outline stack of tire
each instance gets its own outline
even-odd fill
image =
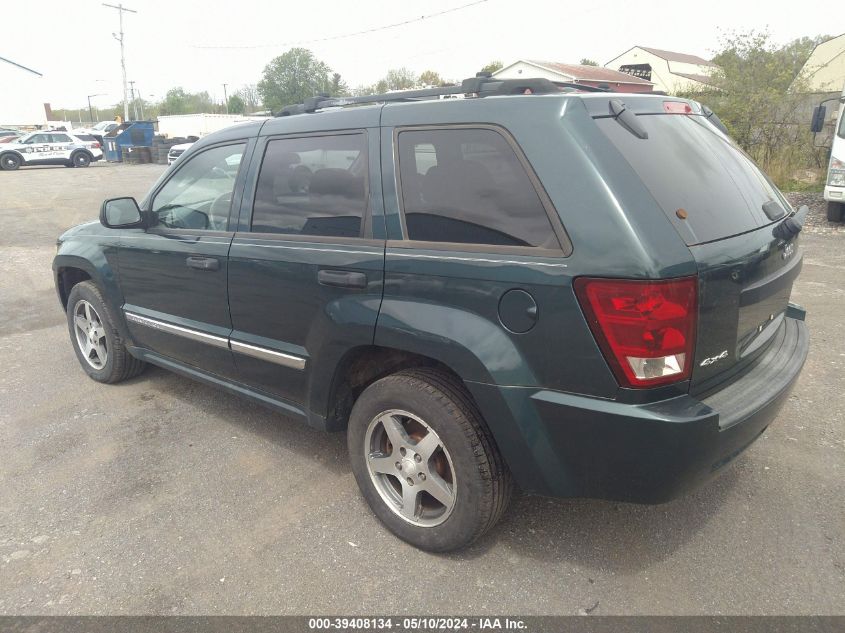
[[[128,146],[124,148],[123,155],[123,162],[129,164],[146,164],[151,162],[151,148],[148,146]]]
[[[185,143],[188,141],[182,137],[176,137],[168,139],[161,135],[155,135],[152,140],[151,155],[152,162],[159,164],[167,164],[167,159],[170,148],[174,145]]]

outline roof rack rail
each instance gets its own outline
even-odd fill
[[[326,94],[320,94],[307,99],[303,103],[285,106],[276,116],[288,116],[306,113],[312,113],[325,108],[383,102],[402,102],[429,99],[443,96],[472,94],[480,97],[506,95],[537,94],[546,94],[564,91],[568,89],[592,92],[608,92],[604,89],[580,84],[555,82],[542,78],[510,79],[496,79],[491,77],[489,73],[479,73],[476,77],[465,79],[458,85],[412,90],[407,90],[371,95],[343,97],[332,97]]]

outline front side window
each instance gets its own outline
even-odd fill
[[[152,203],[152,210],[157,220],[157,224],[166,228],[227,231],[232,196],[245,144],[237,144],[212,148],[201,152],[192,157],[177,171],[157,194]]]
[[[253,211],[251,229],[255,232],[331,237],[360,237],[363,219],[367,204],[367,165],[366,138],[363,133],[272,140],[268,143],[258,180]]]
[[[525,169],[512,147],[500,133],[490,129],[455,128],[401,131],[398,136],[399,167],[405,223],[408,236],[411,240],[479,245],[560,248],[546,210]]]
[[[50,137],[46,134],[34,134],[22,142],[29,144],[45,144],[50,142]]]

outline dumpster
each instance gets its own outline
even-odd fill
[[[104,148],[105,157],[108,162],[121,162],[127,147],[151,147],[154,130],[153,123],[149,121],[130,121],[122,124],[104,136]]]

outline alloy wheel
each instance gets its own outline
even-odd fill
[[[108,359],[107,344],[104,325],[100,316],[90,302],[81,300],[76,303],[73,313],[73,324],[77,344],[83,356],[91,367],[99,371],[104,367]]]
[[[444,444],[436,432],[418,416],[402,410],[389,410],[378,415],[370,422],[365,435],[365,454],[369,476],[381,498],[392,511],[409,523],[423,527],[433,527],[442,523],[448,518],[455,506],[457,490],[455,472],[451,458]]]

